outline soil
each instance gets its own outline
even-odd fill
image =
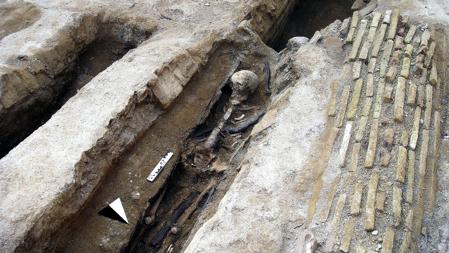
[[[4,3],[0,0],[0,40],[6,36],[21,30],[31,25],[40,18],[41,14],[38,8],[32,4],[27,2],[20,1],[16,2],[8,2]]]

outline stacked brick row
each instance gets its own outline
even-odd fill
[[[354,11],[346,42],[352,46],[346,61],[351,64],[353,81],[344,85],[339,93],[332,97],[328,114],[335,124],[339,137],[335,138],[334,149],[336,161],[341,169],[341,176],[336,177],[329,187],[327,193],[322,190],[320,197],[329,203],[319,215],[315,214],[314,219],[324,223],[331,233],[324,245],[325,251],[362,252],[417,252],[416,243],[425,231],[422,226],[425,213],[430,213],[435,200],[437,163],[441,132],[440,97],[441,86],[434,57],[437,44],[431,37],[431,32],[427,27],[411,24],[407,17],[402,17],[397,9],[383,13],[377,12],[363,18]]]

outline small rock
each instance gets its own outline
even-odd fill
[[[150,225],[152,223],[153,219],[152,217],[148,216],[144,218],[144,221],[146,225]]]
[[[133,191],[131,194],[131,198],[135,200],[141,199],[140,198],[140,193],[136,191]]]
[[[372,235],[378,235],[378,231],[377,230],[373,230],[375,231],[372,231]]]
[[[179,231],[180,230],[176,227],[172,227],[170,231],[170,233],[176,235]]]
[[[380,245],[379,243],[376,247],[376,252],[379,252],[382,247],[381,243]]]
[[[422,227],[422,232],[421,230],[422,235],[426,235],[427,231],[427,228],[426,227]]]
[[[308,43],[309,39],[307,37],[303,37],[299,36],[298,37],[294,37],[288,40],[287,44],[287,48],[292,49],[297,49],[304,45]]]
[[[384,139],[386,144],[388,145],[392,145],[392,144],[394,140],[394,129],[390,128],[389,128],[385,130],[384,135]]]

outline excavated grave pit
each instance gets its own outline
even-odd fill
[[[183,152],[176,163],[169,163],[167,170],[172,167],[172,172],[164,186],[160,186],[158,193],[148,200],[148,208],[140,218],[128,243],[122,250],[126,252],[180,252],[197,223],[199,218],[206,219],[211,216],[237,174],[240,160],[245,152],[246,148],[247,137],[251,131],[251,127],[235,134],[223,133],[215,150],[217,156],[209,166],[210,170],[202,171],[185,161],[192,161],[191,148],[204,140],[223,115],[231,92],[230,86],[224,86],[217,101],[204,122],[197,127],[183,143]],[[305,1],[299,3],[289,17],[287,23],[279,36],[275,40],[279,50],[285,46],[287,40],[294,36],[306,36],[311,37],[315,31],[324,28],[336,19],[342,19],[350,16],[351,1],[341,1],[335,2],[323,1],[318,4]],[[267,107],[271,86],[271,74],[264,71],[257,95],[252,97],[244,107],[234,113],[231,118],[238,118],[243,115],[250,117],[259,113]],[[196,200],[200,200],[198,206],[185,222],[173,231],[176,223]],[[81,229],[91,218],[73,224],[76,229],[76,234],[68,234],[71,236],[84,233],[85,229]],[[155,220],[147,221],[155,204],[160,201]],[[108,250],[108,245],[113,238],[103,237],[104,241],[98,243],[100,248]],[[71,242],[70,251],[77,248],[76,244],[80,242],[78,238]],[[266,67],[268,63],[258,61],[251,64]],[[220,182],[209,189],[208,184],[215,180]],[[309,12],[320,13],[317,19],[311,19],[316,15]],[[298,24],[306,24],[303,29],[298,29]],[[323,21],[320,17],[321,13],[326,17]],[[237,69],[246,69],[244,65]],[[201,193],[205,195],[197,199]],[[60,242],[60,247],[66,244]],[[249,64],[246,68],[252,68]],[[96,209],[90,209],[90,213]],[[218,66],[208,66],[214,68]],[[335,9],[339,11],[332,12]]]
[[[112,22],[110,23],[99,23],[94,38],[90,43],[73,48],[73,50],[77,56],[72,59],[62,59],[61,63],[65,65],[64,70],[52,79],[41,80],[50,84],[37,91],[25,98],[23,102],[17,104],[7,110],[0,111],[0,115],[6,119],[0,124],[0,158],[5,155],[35,130],[47,122],[51,117],[55,113],[72,97],[85,85],[97,75],[106,69],[115,62],[119,60],[130,50],[136,47],[150,36],[150,32],[141,30],[123,23]]]
[[[148,201],[148,208],[144,214],[140,214],[133,233],[128,243],[124,242],[122,250],[126,252],[166,252],[170,247],[175,252],[179,252],[189,237],[201,214],[202,218],[212,215],[220,200],[224,195],[237,174],[240,160],[243,156],[251,126],[234,134],[225,133],[220,137],[215,152],[216,157],[209,166],[208,170],[202,171],[185,161],[192,161],[191,148],[204,140],[223,115],[231,92],[227,84],[222,88],[219,96],[212,99],[216,103],[208,115],[203,115],[204,123],[197,126],[187,139],[183,141],[182,153],[175,162],[171,161],[164,170],[172,172],[165,184],[159,184],[158,194],[152,196]],[[103,217],[96,216],[96,211],[108,200],[112,198],[111,191],[104,188],[119,184],[120,177],[112,175],[106,178],[103,186],[76,219],[65,230],[65,235],[58,243],[58,251],[69,245],[65,250],[69,252],[97,249],[108,250],[117,248],[113,233],[108,237],[109,232],[102,236],[102,231],[112,222],[106,222]],[[314,5],[313,13],[316,13],[325,6],[328,11],[333,8],[338,8],[338,12],[329,12],[325,14],[327,19],[318,21],[310,18],[313,14],[309,13],[312,3],[300,2],[288,18],[288,22],[276,42],[279,47],[283,46],[290,37],[300,35],[311,36],[316,29],[323,28],[336,19],[343,18],[349,15],[350,1],[342,1],[330,4],[327,0]],[[248,118],[262,113],[269,102],[271,75],[270,63],[258,60],[251,63],[241,63],[238,69],[250,69],[258,65],[260,82],[258,90],[243,107],[235,111],[231,117],[238,126],[238,119],[243,115]],[[182,226],[178,227],[176,233],[171,232],[176,222],[206,188],[206,191],[192,214]],[[204,77],[197,77],[200,82],[211,77],[209,72],[214,73],[219,66],[213,63],[218,61],[212,57],[205,71],[200,73]],[[158,128],[172,116],[167,115],[167,120],[162,119],[148,131],[156,131],[161,134],[168,135],[174,134],[173,130],[165,131]],[[145,219],[149,217],[154,205],[157,201],[162,201],[156,213],[156,219],[147,224]],[[136,190],[129,193],[131,197],[127,197],[123,200],[125,205],[134,202],[132,196],[145,196],[144,192]],[[299,23],[309,27],[310,31],[294,29]],[[215,179],[218,183],[211,188],[207,189],[208,184]],[[153,153],[154,145],[141,148]],[[164,154],[161,150],[153,155],[156,159]],[[128,188],[128,182],[122,181],[120,188]],[[118,162],[120,167],[127,163],[128,158],[122,158],[124,162]],[[172,119],[170,123],[181,127],[177,120]],[[181,98],[173,110],[177,111],[176,107],[185,100]],[[169,137],[164,145],[166,148],[170,143]],[[113,227],[125,225],[115,222]],[[148,137],[148,145],[154,142]],[[135,216],[136,209],[130,215]],[[228,51],[237,50],[230,47]],[[84,241],[86,246],[79,245]],[[120,235],[116,240],[122,240]],[[300,14],[300,21],[296,16]],[[123,233],[117,231],[116,235]],[[133,180],[141,180],[133,177]],[[166,139],[162,138],[158,142]]]

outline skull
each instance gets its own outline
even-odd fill
[[[235,105],[239,104],[247,99],[249,94],[254,92],[258,85],[258,79],[257,75],[253,72],[248,70],[242,70],[233,74],[231,78],[231,83],[232,81],[231,88],[232,88],[231,103]]]

